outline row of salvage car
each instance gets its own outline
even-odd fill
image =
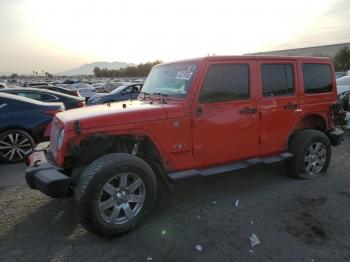
[[[86,84],[73,84],[78,85],[83,88],[73,88],[61,85],[49,85],[41,83],[36,83],[28,84],[27,87],[9,87],[0,88],[0,161],[11,163],[20,162],[24,160],[26,152],[36,144],[49,139],[51,127],[51,122],[55,114],[62,111],[92,105],[137,99],[142,87],[142,83],[132,83],[126,82],[115,87],[110,93],[104,93],[90,92],[88,96]]]
[[[35,83],[25,83],[24,87],[15,87],[9,88],[4,85],[0,89],[0,160],[11,163],[23,161],[25,156],[25,152],[36,144],[49,139],[52,119],[54,115],[58,112],[86,106],[137,99],[143,84],[142,80],[133,83],[129,82],[113,82],[106,85],[106,83],[98,83],[92,84],[68,82],[59,84]],[[339,102],[339,115],[338,124],[345,125],[350,129],[350,74],[337,78],[337,86]]]

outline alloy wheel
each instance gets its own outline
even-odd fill
[[[310,176],[317,176],[322,170],[325,164],[327,156],[327,151],[326,146],[322,143],[317,141],[317,142],[312,143],[308,149],[307,148],[306,153],[304,159],[304,164],[305,172]]]
[[[145,201],[145,193],[146,191],[145,186],[141,178],[137,174],[131,173],[119,173],[108,181],[102,188],[101,192],[100,192],[97,206],[98,212],[101,218],[108,224],[117,225],[124,224],[135,218],[141,210]]]
[[[23,160],[27,151],[31,149],[34,144],[32,138],[21,132],[10,132],[3,136],[0,140],[0,155],[3,160],[10,162],[15,162]]]

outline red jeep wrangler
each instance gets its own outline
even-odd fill
[[[208,57],[158,65],[153,68],[146,81],[138,100],[100,105],[58,113],[53,120],[50,143],[39,144],[27,157],[26,179],[29,186],[50,196],[59,198],[73,194],[77,207],[78,219],[87,230],[98,235],[111,237],[132,229],[151,211],[161,185],[171,186],[172,181],[198,176],[207,176],[228,172],[261,163],[270,163],[285,160],[287,173],[297,178],[310,179],[320,176],[326,172],[331,158],[331,145],[335,146],[341,143],[343,132],[335,128],[333,122],[333,107],[337,98],[334,70],[331,60],[326,58],[249,56],[234,56],[230,57]]]

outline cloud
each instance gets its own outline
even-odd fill
[[[8,1],[0,0],[0,56],[2,60],[0,71],[11,71],[30,72],[35,68],[42,68],[52,71],[62,71],[78,65],[81,61],[124,61],[137,63],[160,59],[167,61],[207,55],[207,53],[224,54],[239,54],[253,52],[303,47],[344,42],[350,42],[350,0],[298,0],[288,1],[274,0],[236,1],[228,0],[206,1],[198,5],[196,1],[180,0],[151,0],[147,1],[99,0],[92,1],[82,0],[14,0]]]
[[[285,49],[294,48],[315,46],[333,44],[343,43],[350,42],[350,0],[332,0],[327,8],[321,13],[319,15],[310,28],[291,41],[281,43],[275,46],[276,49]]]

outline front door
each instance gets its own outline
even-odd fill
[[[260,154],[269,154],[278,153],[282,151],[290,130],[298,115],[299,109],[298,86],[296,64],[294,60],[281,60],[277,61],[265,60],[267,61],[259,60],[258,64],[260,80],[259,82],[260,88]]]
[[[258,130],[259,124],[256,86],[257,82],[256,73],[256,62],[253,60],[237,60],[234,62],[219,62],[211,61],[207,64],[201,86],[201,90],[197,97],[197,101],[193,108],[193,150],[194,158],[207,166],[234,161],[255,156],[258,151]]]

